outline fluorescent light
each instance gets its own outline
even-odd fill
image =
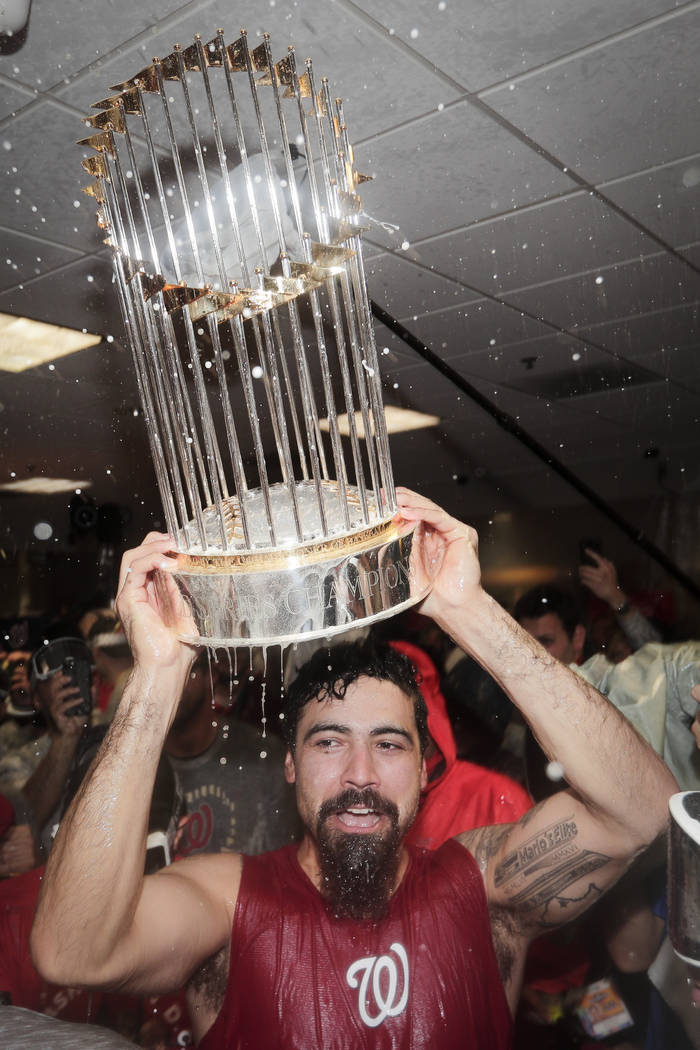
[[[17,316],[0,313],[0,370],[18,373],[100,343],[103,336],[78,331]]]
[[[440,424],[440,417],[389,405],[384,409],[388,433],[393,434],[422,429]],[[349,436],[348,414],[344,413],[338,416],[338,425],[339,433],[343,436]],[[355,420],[358,436],[364,437],[364,429],[362,416],[360,412],[355,412]],[[319,423],[320,429],[328,432],[330,428],[328,419],[321,419]]]
[[[50,495],[68,492],[73,492],[77,489],[84,489],[92,485],[91,480],[73,479],[62,479],[43,476],[39,476],[0,484],[0,492],[16,493],[34,495]]]

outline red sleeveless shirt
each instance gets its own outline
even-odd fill
[[[452,840],[435,852],[410,848],[410,863],[400,886],[392,898],[388,918],[378,922],[334,919],[328,915],[322,898],[299,865],[295,845],[262,856],[244,858],[241,884],[232,930],[230,969],[225,1001],[217,1018],[200,1043],[200,1050],[406,1050],[505,1050],[511,1043],[511,1020],[493,949],[485,893],[479,869],[468,851]]]

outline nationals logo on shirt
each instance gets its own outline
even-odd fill
[[[389,954],[362,958],[351,964],[346,973],[346,980],[351,989],[358,989],[358,1006],[360,1017],[364,1024],[373,1028],[379,1026],[386,1018],[398,1016],[405,1010],[408,1001],[409,985],[409,970],[407,953],[401,943],[395,942],[390,945]]]

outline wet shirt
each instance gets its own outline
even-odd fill
[[[392,898],[388,918],[378,922],[335,919],[329,916],[321,897],[299,865],[294,846],[260,857],[246,857],[232,933],[230,970],[225,1002],[214,1024],[200,1042],[200,1050],[312,1050],[454,1050],[503,1050],[511,1045],[511,1021],[494,954],[483,881],[472,857],[458,844],[451,841],[435,852],[411,849],[409,865],[401,885]]]
[[[213,744],[200,756],[185,759],[167,756],[183,787],[189,819],[180,848],[181,854],[235,851],[254,854],[276,849],[299,838],[300,826],[293,789],[285,780],[283,767],[284,749],[280,739],[269,734],[263,738],[259,730],[245,723],[220,716],[221,725]]]

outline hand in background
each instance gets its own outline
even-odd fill
[[[592,591],[594,595],[608,603],[612,608],[617,608],[625,602],[625,596],[619,587],[617,572],[614,564],[592,549],[586,548],[586,554],[595,560],[596,566],[586,565],[579,566],[579,576],[582,584]]]
[[[85,716],[78,716],[71,712],[82,700],[79,689],[70,677],[58,671],[48,680],[46,688],[48,695],[48,711],[51,722],[57,734],[63,737],[79,737],[86,722]]]

